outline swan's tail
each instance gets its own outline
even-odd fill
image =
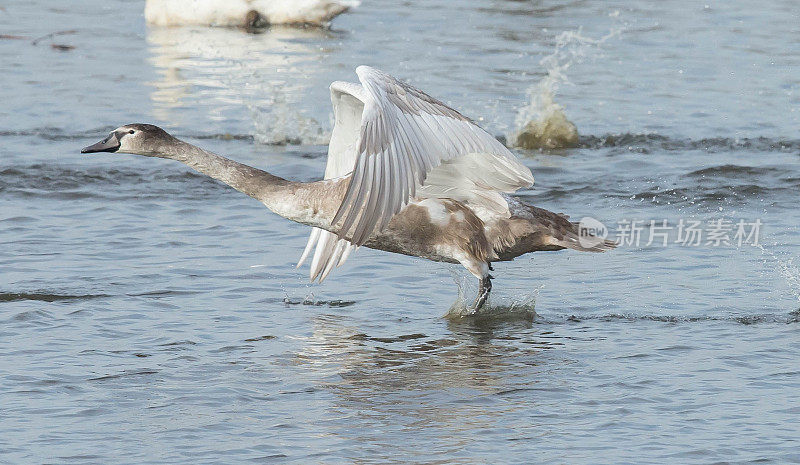
[[[560,240],[552,237],[551,242],[555,245],[583,252],[604,252],[613,249],[617,247],[617,243],[611,240],[606,239],[593,234],[581,228],[581,223],[571,223],[572,227],[572,231],[567,231]]]
[[[617,243],[605,238],[606,233],[605,227],[598,236],[598,230],[587,228],[585,224],[561,220],[560,230],[557,236],[561,237],[550,236],[549,241],[550,244],[582,252],[603,252],[613,249],[617,247]],[[563,214],[557,215],[565,219],[570,218]]]
[[[556,213],[537,207],[517,202],[514,206],[516,217],[528,223],[530,227],[530,236],[525,239],[531,247],[526,252],[542,250],[559,250],[566,248],[584,252],[604,252],[616,248],[618,243],[607,239],[608,229],[598,220],[588,217],[583,218],[580,222],[571,222],[568,216],[562,213]]]
[[[555,241],[556,244],[563,247],[584,252],[595,252],[595,253],[608,251],[617,247],[617,243],[607,239],[603,239],[592,236],[590,240],[599,241],[595,243],[587,242],[587,238],[575,238],[569,237],[564,240],[559,241]],[[585,241],[585,244],[580,243]]]

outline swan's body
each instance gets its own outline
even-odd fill
[[[145,6],[145,17],[148,24],[159,26],[184,26],[188,25],[233,27],[240,26],[252,26],[272,24],[301,24],[324,25],[336,16],[360,4],[359,0],[147,0]]]
[[[324,180],[310,183],[293,182],[206,151],[174,138],[156,126],[136,124],[117,128],[107,139],[87,148],[83,152],[118,151],[178,160],[255,198],[281,216],[314,228],[300,262],[312,255],[310,278],[323,280],[336,266],[343,264],[358,245],[443,262],[459,263],[480,280],[481,290],[475,306],[482,306],[491,288],[491,262],[510,260],[527,252],[565,249],[598,252],[613,248],[613,243],[591,236],[580,238],[577,226],[562,215],[525,204],[509,195],[516,190],[533,184],[532,174],[501,143],[456,111],[420,91],[374,69],[362,66],[356,69],[362,84],[336,82],[330,85],[335,117]]]

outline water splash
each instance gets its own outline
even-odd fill
[[[514,146],[527,149],[576,147],[579,143],[577,127],[567,118],[563,107],[555,102],[554,97],[560,85],[568,83],[567,72],[572,65],[580,63],[597,50],[605,42],[621,33],[622,29],[613,29],[607,34],[598,39],[582,36],[582,29],[576,31],[566,31],[557,36],[555,50],[549,55],[541,59],[539,64],[547,70],[546,76],[536,84],[530,87],[527,92],[529,104],[519,110],[515,120],[516,132],[507,136]]]
[[[792,257],[785,261],[778,261],[778,270],[781,275],[786,281],[792,293],[799,302],[800,300],[800,268],[793,263],[795,257]]]
[[[340,300],[320,300],[316,298],[312,291],[302,298],[292,298],[284,288],[285,296],[282,301],[285,306],[310,306],[345,307],[355,305],[356,301]]]
[[[330,138],[330,133],[324,130],[320,124],[314,119],[304,115],[285,99],[285,94],[279,92],[272,94],[273,98],[267,106],[260,106],[248,105],[255,128],[254,138],[256,143],[268,145],[328,145]]]
[[[445,314],[446,318],[455,320],[467,318],[500,320],[517,319],[532,320],[536,317],[535,306],[541,287],[520,294],[506,295],[495,292],[491,295],[483,307],[476,312],[472,307],[473,303],[478,290],[476,285],[477,281],[471,274],[457,273],[454,269],[451,273],[458,289],[458,297]]]
[[[761,244],[756,244],[753,246],[759,248],[765,257],[764,262],[765,267],[767,267],[767,261],[771,260],[778,273],[785,281],[792,295],[800,302],[800,267],[794,264],[794,257],[789,257],[788,259],[784,259],[765,247]]]

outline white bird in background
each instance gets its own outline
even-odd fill
[[[473,309],[483,306],[491,289],[491,262],[511,260],[528,252],[570,249],[600,253],[616,246],[613,242],[583,232],[565,216],[523,203],[509,194],[533,184],[532,174],[504,145],[460,113],[428,95],[376,69],[361,65],[355,70],[361,83],[335,82],[329,86],[336,119],[329,146],[325,180],[307,183],[290,181],[212,153],[175,138],[156,126],[141,124],[125,125],[113,131],[105,140],[81,150],[85,152],[120,152],[174,159],[258,199],[279,216],[314,227],[299,264],[306,260],[313,249],[310,277],[321,281],[337,266],[345,262],[355,248],[361,246],[444,262],[459,263],[480,280],[480,290]]]
[[[159,26],[184,26],[188,25],[234,27],[238,26],[249,27],[266,26],[270,24],[304,24],[324,26],[334,17],[359,5],[360,0],[147,0],[145,6],[145,18],[148,24]]]

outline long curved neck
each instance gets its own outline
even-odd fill
[[[349,179],[312,182],[307,183],[290,181],[267,172],[229,159],[205,150],[176,138],[169,146],[160,151],[159,156],[179,161],[198,171],[222,182],[258,200],[275,213],[293,221],[329,230],[331,226],[331,221],[343,198]]]

